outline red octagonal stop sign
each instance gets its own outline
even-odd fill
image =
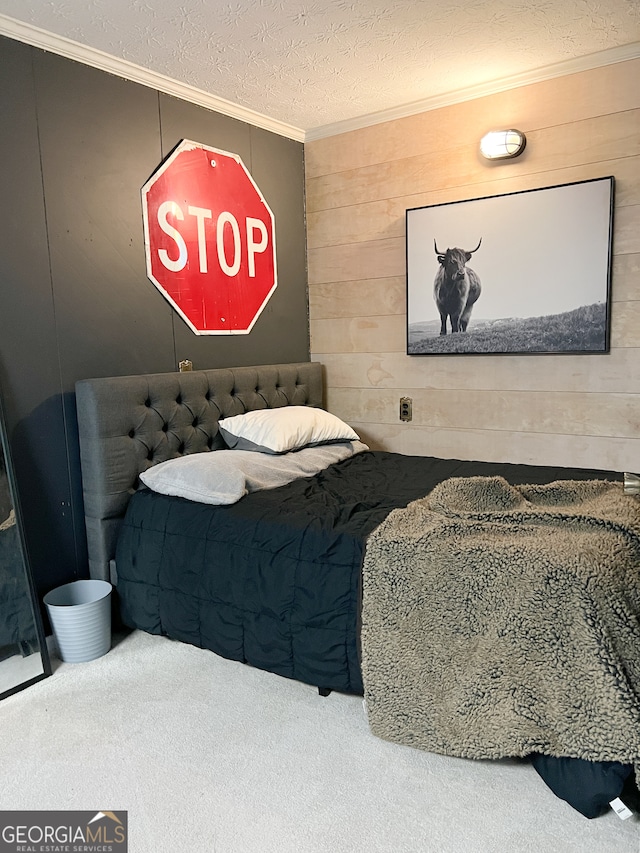
[[[196,334],[244,334],[249,332],[277,286],[274,215],[239,156],[184,139],[166,159],[142,188],[142,196],[147,269],[148,276]]]

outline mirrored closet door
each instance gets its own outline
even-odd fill
[[[25,543],[6,426],[2,394],[0,389],[0,635],[0,700],[48,675],[51,671],[38,603],[32,578]]]

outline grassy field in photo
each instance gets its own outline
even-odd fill
[[[447,336],[440,336],[440,320],[411,323],[408,332],[408,354],[437,354],[472,353],[477,354],[520,353],[605,352],[607,323],[606,304],[596,303],[559,314],[520,319],[514,318],[474,321],[472,315],[467,332],[451,334],[448,327]]]

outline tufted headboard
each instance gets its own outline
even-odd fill
[[[216,450],[225,447],[218,429],[218,419],[254,410],[292,405],[323,406],[322,367],[317,363],[285,364],[89,379],[76,382],[76,398],[90,577],[110,580],[110,561],[114,560],[117,534],[130,497],[138,487],[138,475],[154,464],[182,455]]]

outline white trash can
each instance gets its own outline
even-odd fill
[[[44,600],[62,661],[73,663],[90,661],[102,656],[108,652],[111,646],[111,597],[112,585],[105,581],[92,579],[72,582],[56,588],[45,595]]]

